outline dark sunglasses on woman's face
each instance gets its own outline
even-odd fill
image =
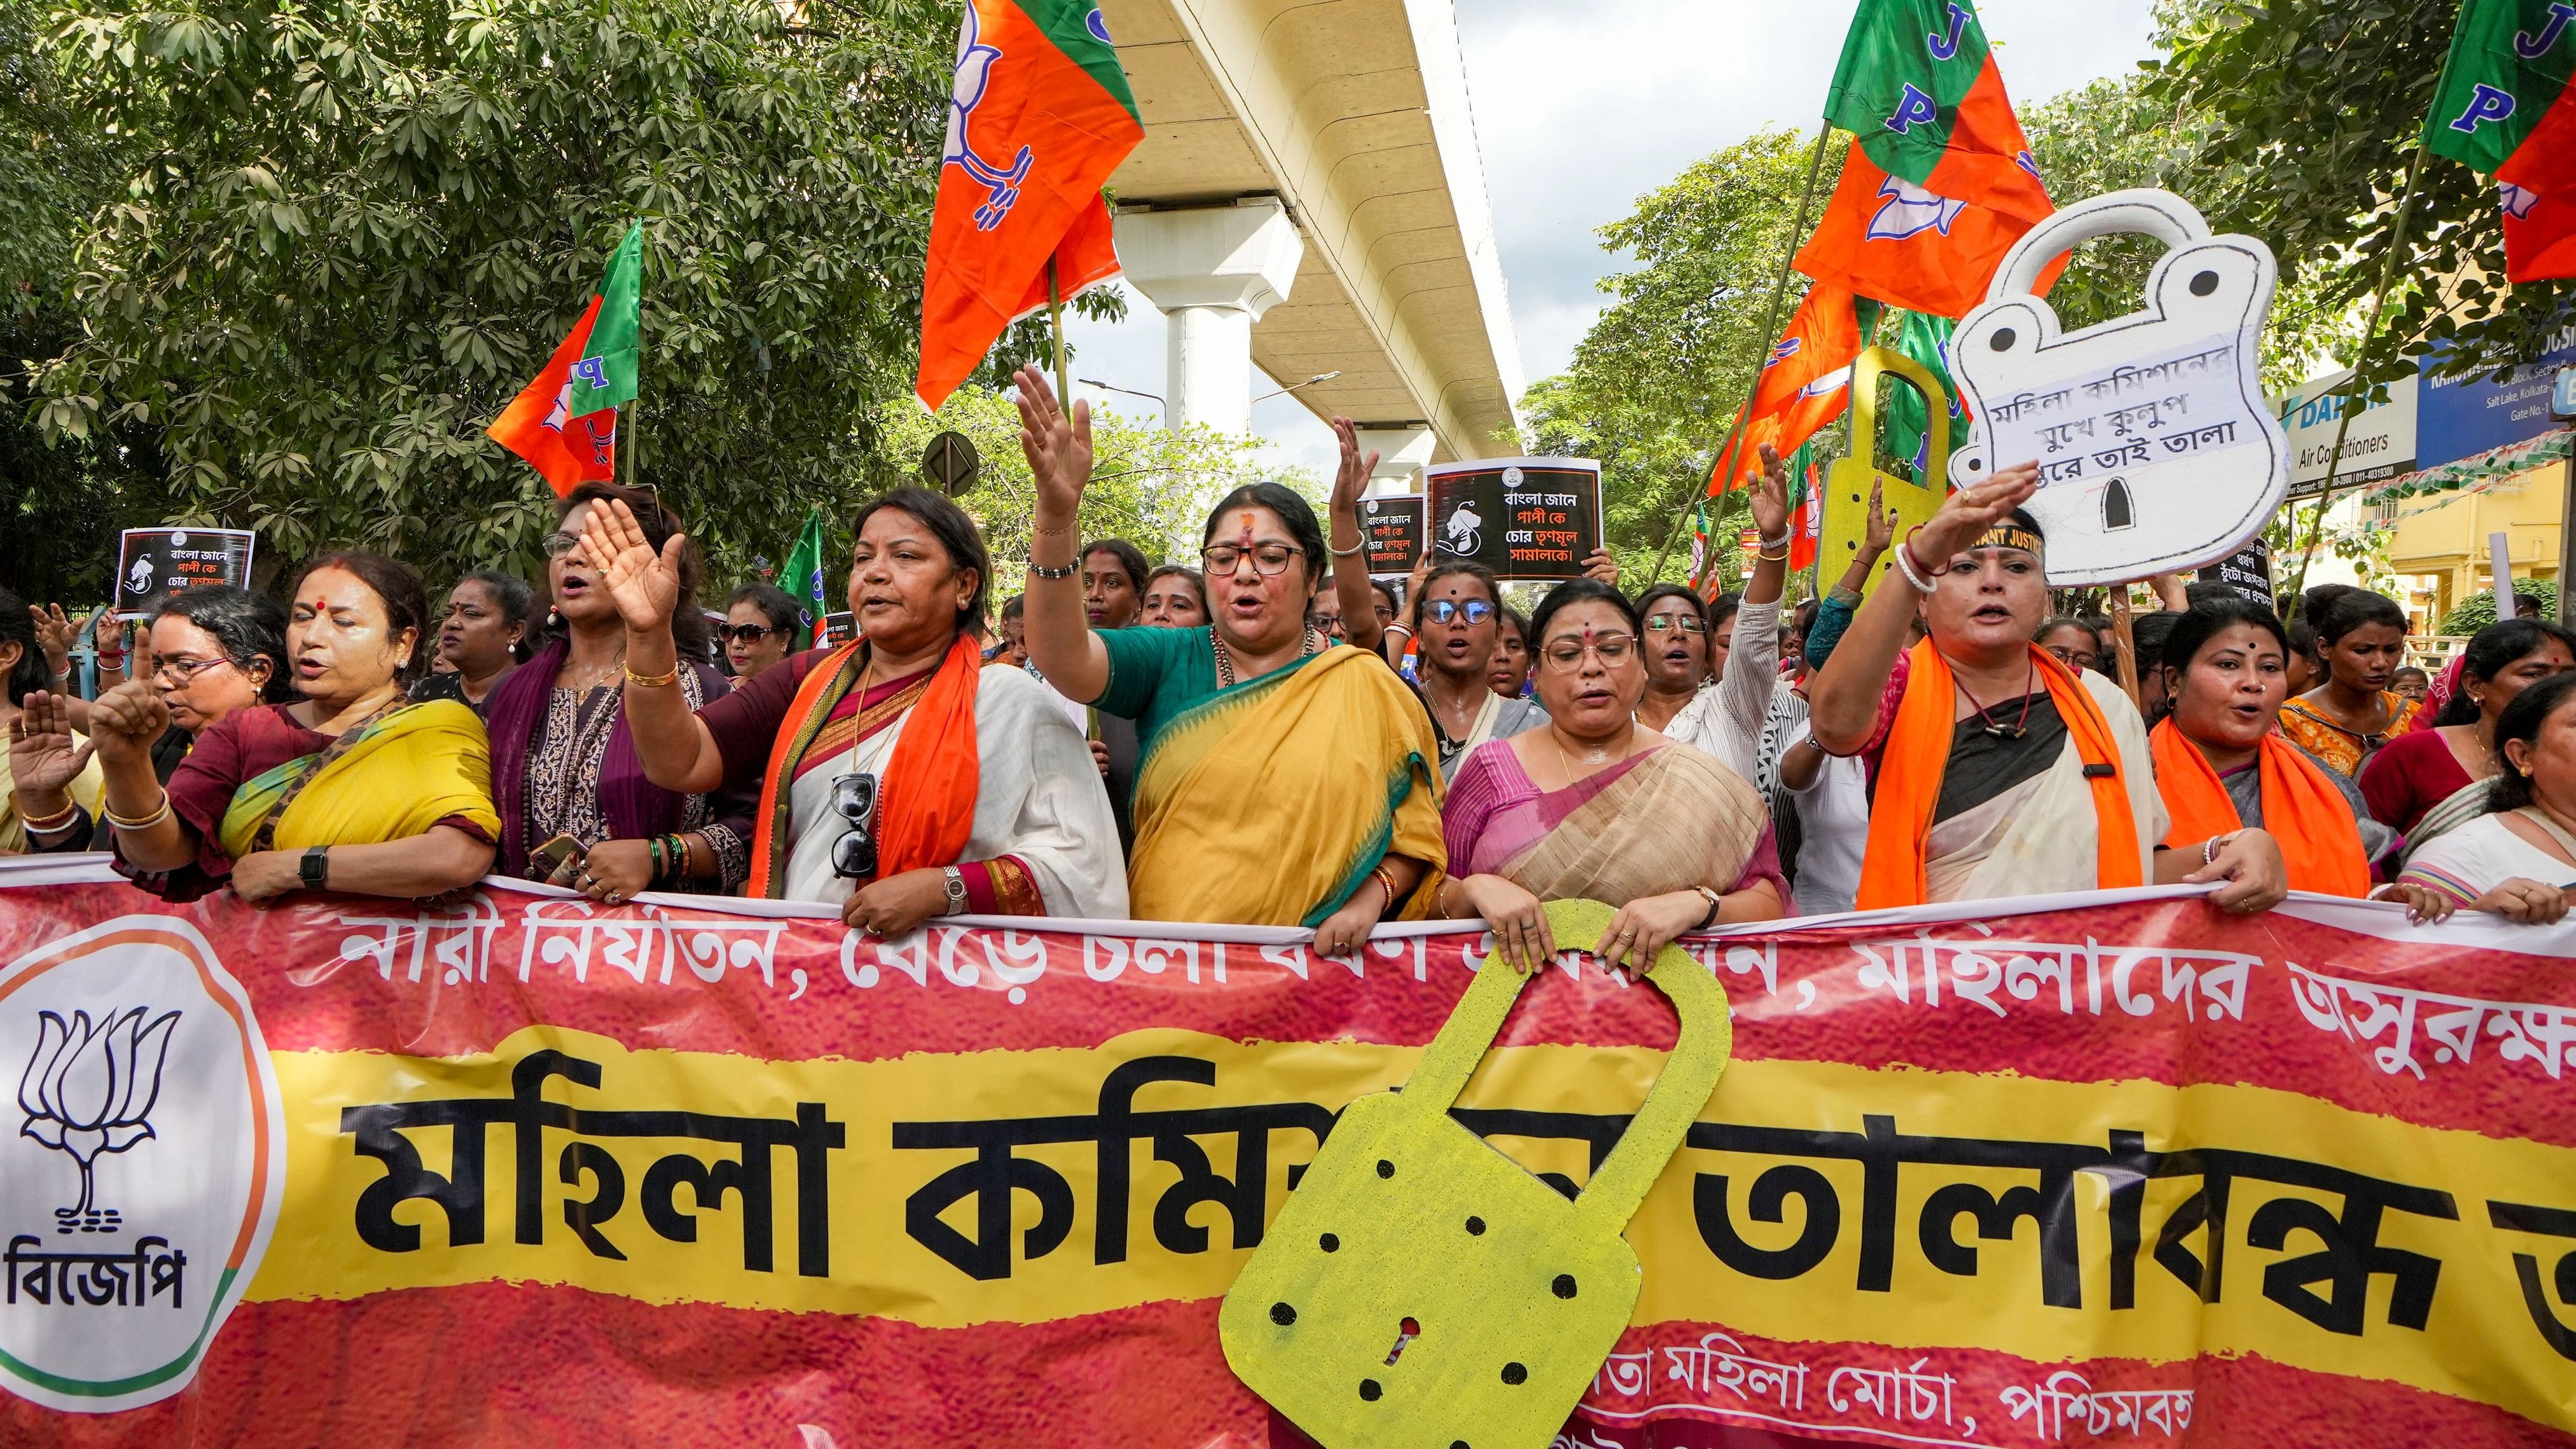
[[[832,783],[832,806],[850,828],[834,845],[832,861],[836,876],[852,879],[873,878],[879,866],[877,845],[873,837],[873,815],[878,795],[878,778],[872,774],[846,774],[835,777]]]
[[[721,626],[715,631],[720,639],[745,645],[755,644],[768,637],[787,634],[787,630],[764,625],[747,623]]]
[[[1443,599],[1430,601],[1424,605],[1425,614],[1432,622],[1445,625],[1462,618],[1470,625],[1481,624],[1494,616],[1495,607],[1491,602],[1482,600],[1455,601]]]

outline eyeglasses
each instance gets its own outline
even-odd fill
[[[1443,599],[1426,602],[1424,612],[1433,623],[1450,624],[1462,618],[1470,625],[1480,624],[1495,616],[1495,607],[1490,601],[1478,600],[1458,601]]]
[[[1304,549],[1291,545],[1263,542],[1247,550],[1237,545],[1219,545],[1205,549],[1201,555],[1206,572],[1213,576],[1233,575],[1248,552],[1257,574],[1263,576],[1279,576],[1287,571],[1293,558],[1304,553]]]
[[[580,535],[557,531],[546,536],[541,542],[541,548],[548,559],[563,557],[572,553],[580,547]]]
[[[877,844],[873,835],[873,817],[879,790],[878,777],[872,774],[842,774],[832,780],[832,808],[846,821],[850,829],[833,845],[832,862],[836,877],[867,880],[877,873],[879,861]]]
[[[1605,667],[1617,667],[1629,658],[1635,643],[1634,637],[1623,633],[1614,633],[1583,641],[1560,639],[1549,644],[1543,655],[1552,670],[1559,673],[1571,673],[1578,669],[1585,654],[1594,654]]]
[[[157,663],[150,677],[156,684],[165,683],[174,688],[185,688],[199,675],[217,666],[237,663],[228,657],[220,656],[204,659],[164,656]]]
[[[1392,607],[1383,603],[1373,604],[1373,612],[1375,616],[1382,624],[1393,621],[1396,612]]]
[[[1672,632],[1676,630],[1689,634],[1702,634],[1706,632],[1706,620],[1696,615],[1686,615],[1670,613],[1657,613],[1646,616],[1643,622],[1647,632]]]
[[[1309,627],[1336,639],[1345,637],[1344,621],[1339,615],[1309,614],[1306,621]]]
[[[2047,646],[2047,651],[2072,671],[2080,672],[2094,668],[2096,655],[2058,646]]]
[[[715,631],[719,639],[747,645],[755,644],[772,635],[784,635],[790,631],[764,625],[746,624],[721,626]]]

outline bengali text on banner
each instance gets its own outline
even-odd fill
[[[809,908],[664,896],[621,908],[498,882],[451,906],[313,894],[257,910],[227,895],[167,907],[78,858],[0,863],[0,1079],[19,1083],[0,1155],[0,1445],[231,1446],[653,1442],[821,1446],[1030,1443],[1244,1449],[1305,1442],[1229,1373],[1216,1336],[1217,1303],[1349,1102],[1403,1081],[1482,961],[1474,930],[1390,927],[1355,965],[1315,958],[1285,930],[991,920],[872,940]],[[2576,931],[2468,918],[2417,929],[2392,907],[2303,899],[2255,920],[2224,918],[2191,893],[2153,890],[1847,917],[1687,942],[1728,991],[1735,1058],[1628,1231],[1647,1274],[1632,1322],[1558,1442],[1580,1448],[1721,1445],[1743,1430],[1883,1445],[2576,1442]],[[1527,991],[1455,1113],[1494,1147],[1572,1192],[1607,1155],[1673,1045],[1670,1004],[1570,954]]]

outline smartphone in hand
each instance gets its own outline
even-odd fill
[[[530,861],[538,879],[551,879],[561,872],[566,865],[578,862],[586,853],[587,847],[575,837],[567,833],[557,835],[531,852]]]

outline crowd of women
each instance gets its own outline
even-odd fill
[[[104,851],[137,887],[179,901],[227,888],[255,902],[306,889],[433,899],[494,874],[553,882],[615,905],[647,891],[726,892],[827,904],[872,934],[963,914],[1308,926],[1324,954],[1352,954],[1382,919],[1481,918],[1517,965],[1554,952],[1543,902],[1591,897],[1617,910],[1594,949],[1618,966],[1710,925],[1894,906],[2200,882],[2218,910],[2264,911],[2295,890],[2397,901],[2417,921],[2468,908],[2534,923],[2562,918],[2576,874],[2576,635],[2534,616],[2482,630],[2448,669],[2401,692],[2406,620],[2389,601],[2353,588],[2313,593],[2296,631],[2263,606],[2196,588],[2136,622],[2145,709],[2109,676],[2110,645],[2092,621],[2048,618],[2045,536],[2023,510],[2036,470],[2005,469],[1899,540],[1881,517],[1838,583],[1785,618],[1786,474],[1773,457],[1751,500],[1761,548],[1743,591],[1711,602],[1674,584],[1625,595],[1605,557],[1520,616],[1480,566],[1426,563],[1400,591],[1361,572],[1357,506],[1371,467],[1350,428],[1326,517],[1278,484],[1240,487],[1209,512],[1197,570],[1075,532],[1092,461],[1088,415],[1024,371],[1019,403],[1037,501],[1023,591],[994,619],[992,561],[972,519],[940,494],[902,488],[859,511],[846,586],[857,642],[796,652],[798,605],[764,583],[702,608],[699,555],[652,494],[587,483],[559,506],[542,594],[504,573],[463,578],[437,613],[410,569],[362,551],[322,554],[287,579],[286,605],[238,588],[178,592],[131,634],[101,626],[95,699],[63,687],[68,620],[0,592],[0,662],[9,732],[0,851]]]

